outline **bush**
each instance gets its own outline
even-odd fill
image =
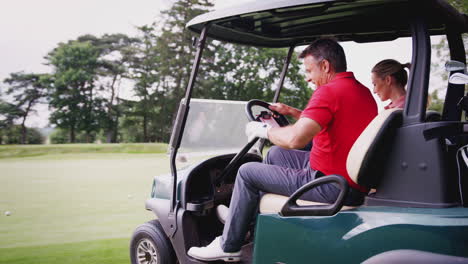
[[[3,129],[0,133],[1,140],[0,141],[3,144],[21,144],[22,130],[20,125],[13,125]],[[27,128],[26,140],[25,144],[43,144],[44,140],[43,136],[41,134],[38,129],[34,128]]]
[[[50,136],[50,143],[53,144],[63,144],[70,143],[69,131],[68,129],[64,129],[56,128],[52,134]],[[74,143],[92,143],[96,141],[96,136],[95,134],[91,134],[88,142],[85,132],[76,132],[75,141]]]
[[[27,131],[27,144],[43,144],[44,142],[44,138],[37,128],[28,128]]]
[[[56,128],[52,134],[50,136],[50,143],[53,144],[64,144],[69,142],[68,133],[68,131],[63,129]]]

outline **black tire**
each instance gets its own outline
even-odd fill
[[[171,264],[176,263],[176,260],[173,248],[161,225],[158,220],[152,220],[137,227],[133,234],[130,244],[130,256],[132,264]]]

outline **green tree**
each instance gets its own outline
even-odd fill
[[[435,111],[442,113],[444,102],[439,96],[437,90],[435,90],[431,93],[430,97],[429,108],[427,109]]]
[[[151,95],[155,103],[152,124],[152,131],[154,131],[156,140],[161,141],[168,141],[170,136],[171,127],[177,107],[179,101],[183,96],[189,80],[195,49],[192,44],[194,35],[184,27],[190,20],[196,16],[206,12],[213,6],[212,2],[208,0],[181,0],[175,2],[169,10],[163,12],[160,21],[157,21],[150,26],[157,36],[155,50],[156,57],[155,65],[157,68],[154,91]],[[199,80],[204,79],[204,75],[208,74],[207,66],[204,62],[201,66],[198,77]],[[204,53],[204,58],[210,57],[210,48],[207,48]],[[202,88],[197,85],[197,90]]]
[[[121,99],[121,105],[120,103],[121,110],[123,114],[122,120],[119,125],[121,126],[119,130],[120,132],[119,136],[121,141],[128,142],[144,142],[144,135],[143,128],[141,125],[143,121],[143,112],[141,114],[140,103],[136,101]]]
[[[65,129],[57,128],[51,133],[50,138],[50,143],[53,144],[64,144],[69,142],[69,140],[68,136],[69,132]]]
[[[23,112],[17,106],[13,104],[0,99],[0,129],[5,129],[8,127],[12,125],[14,120],[20,118],[23,114]]]
[[[99,58],[101,65],[97,73],[98,77],[97,82],[105,102],[105,109],[106,116],[102,121],[101,125],[105,132],[106,138],[106,142],[111,143],[117,142],[119,118],[121,114],[119,103],[119,97],[120,85],[123,80],[130,78],[129,73],[129,68],[134,57],[135,53],[135,45],[140,40],[123,34],[105,34],[101,37],[96,37],[92,35],[79,36],[78,41],[83,42],[89,41],[99,52]]]
[[[165,86],[172,91],[175,98],[180,99],[188,83],[188,77],[191,71],[193,57],[195,49],[192,44],[195,35],[185,28],[187,23],[196,16],[206,12],[213,6],[212,2],[208,0],[181,0],[174,3],[169,10],[162,12],[163,18],[163,24],[157,46],[161,60],[164,62],[159,70],[164,79],[163,81]],[[206,50],[204,56],[206,59],[209,50]],[[203,69],[199,74],[204,74]]]
[[[129,72],[131,77],[134,82],[134,94],[139,100],[132,112],[134,114],[141,116],[141,123],[143,134],[143,141],[148,142],[157,140],[152,135],[156,131],[151,128],[152,120],[157,117],[158,114],[165,114],[160,112],[160,109],[163,102],[156,102],[157,97],[164,98],[165,94],[161,87],[162,86],[162,82],[160,78],[160,58],[159,53],[156,47],[156,42],[157,40],[155,28],[145,25],[138,28],[140,39],[134,46],[134,51]]]
[[[195,92],[196,96],[204,98],[219,99],[242,100],[249,100],[253,98],[269,101],[273,99],[287,53],[287,49],[276,49],[260,48],[227,44],[223,43],[217,47],[215,63],[206,63],[214,67],[209,74],[204,76],[206,79],[200,81],[202,88]],[[288,69],[287,77],[283,86],[280,99],[281,102],[301,108],[305,106],[311,94],[303,75],[300,71],[301,64],[294,54]]]
[[[56,124],[58,128],[68,129],[70,136],[70,142],[74,143],[76,139],[76,135],[77,131],[86,131],[87,142],[91,142],[92,134],[99,130],[99,122],[105,115],[104,109],[105,105],[105,100],[98,96],[95,85],[98,70],[102,65],[99,59],[99,50],[89,42],[70,41],[66,43],[60,43],[57,48],[51,51],[46,58],[53,67],[53,76],[54,82],[51,86],[50,99],[50,106],[55,110],[51,115],[50,119],[51,123]]]
[[[190,76],[195,48],[193,44],[193,35],[185,27],[186,23],[196,16],[209,10],[212,6],[211,1],[182,0],[174,3],[171,9],[164,12],[161,21],[154,23],[150,28],[154,35],[158,35],[154,52],[155,59],[150,69],[154,69],[154,91],[145,95],[150,96],[152,104],[144,103],[144,99],[140,99],[140,105],[144,105],[147,110],[149,105],[154,112],[152,122],[157,124],[152,129],[166,141],[169,137],[170,129],[178,102],[182,98]],[[272,100],[287,53],[287,49],[271,49],[242,46],[207,40],[196,82],[193,96],[199,98],[215,99],[248,100],[255,98],[266,100]],[[281,101],[299,107],[304,107],[311,94],[300,70],[300,62],[294,57],[288,71],[288,76],[282,92]],[[136,121],[133,117],[132,122]]]
[[[13,116],[13,119],[21,119],[21,137],[20,144],[26,144],[27,140],[27,129],[25,124],[29,115],[34,111],[34,106],[38,103],[44,103],[47,93],[47,88],[50,83],[50,76],[47,74],[40,74],[17,72],[19,73],[11,73],[9,78],[6,78],[4,81],[8,86],[5,94],[12,96],[14,107],[9,109],[14,109],[13,112],[17,114],[12,116],[10,111],[10,117]]]
[[[69,139],[69,133],[68,129],[55,128],[50,137],[50,143],[55,144],[65,144],[70,142]],[[85,131],[78,131],[76,135],[75,142],[76,143],[88,143],[88,142],[96,140],[97,136],[96,134],[88,135],[87,135]]]
[[[8,144],[42,144],[44,140],[44,139],[40,132],[35,128],[27,128],[26,138],[24,140],[22,133],[23,129],[21,125],[11,125],[3,131],[2,135],[3,139],[3,143]]]
[[[7,102],[1,99],[0,100],[0,144],[4,144],[5,139],[4,138],[11,126],[13,126],[15,120],[19,118],[23,115],[22,111],[16,107],[16,105]]]

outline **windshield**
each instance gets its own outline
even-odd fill
[[[181,166],[187,165],[191,165],[198,161],[217,155],[231,153],[237,153],[244,147],[247,142],[247,138],[244,131],[248,120],[245,113],[245,108],[246,102],[240,101],[215,100],[201,99],[191,99],[190,104],[190,110],[187,119],[182,139],[181,145],[178,152],[177,161]]]

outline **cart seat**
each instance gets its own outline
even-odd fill
[[[281,195],[270,193],[268,193],[264,195],[260,201],[260,205],[259,207],[260,213],[268,214],[272,213],[276,213],[280,212],[283,206],[286,202],[289,197]],[[315,202],[303,200],[297,200],[297,204],[302,206],[311,205],[326,205],[323,203]],[[355,206],[343,206],[341,210],[341,211],[355,208]]]
[[[351,180],[360,185],[370,188],[376,188],[380,180],[376,175],[379,175],[384,167],[385,157],[388,153],[393,143],[394,136],[398,128],[401,127],[402,121],[402,114],[403,110],[400,108],[394,108],[392,109],[384,110],[376,116],[361,134],[351,148],[347,158],[346,168]]]
[[[372,120],[356,141],[349,152],[346,165],[349,176],[355,182],[369,188],[376,188],[379,180],[375,176],[382,167],[381,162],[385,159],[381,156],[388,152],[384,151],[388,146],[387,142],[391,142],[390,138],[392,138],[397,128],[400,127],[402,118],[402,109],[398,108],[394,108],[383,111]],[[261,197],[259,208],[260,213],[279,213],[289,197],[271,193],[267,193]],[[297,200],[297,205],[324,205],[323,203],[301,200]],[[343,206],[341,210],[348,210],[356,207],[348,206]]]

